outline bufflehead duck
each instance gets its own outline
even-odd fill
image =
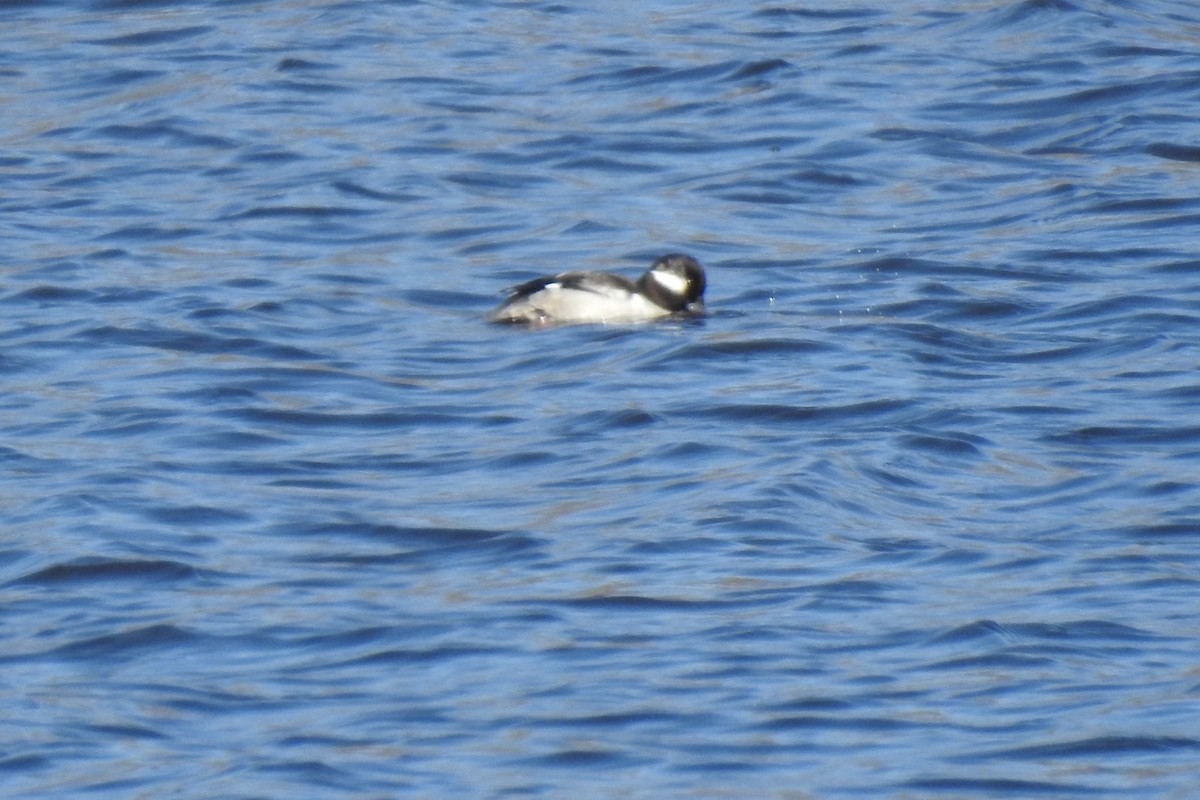
[[[704,270],[696,260],[686,255],[674,253],[658,258],[636,283],[623,276],[598,272],[570,272],[538,278],[510,289],[510,296],[487,316],[493,322],[545,325],[582,323],[637,322],[702,312],[706,280]]]

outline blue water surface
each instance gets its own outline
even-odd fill
[[[0,5],[0,793],[7,798],[729,798],[1194,798],[1200,775],[1200,12],[1195,3],[1068,0],[858,3],[375,1],[258,3],[101,0]],[[482,322],[507,285],[568,268],[610,269],[634,276],[664,251],[687,251],[708,267],[710,313],[704,320],[524,331]]]

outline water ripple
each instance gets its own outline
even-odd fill
[[[0,256],[0,504],[5,611],[4,796],[287,796],[316,791],[377,796],[786,796],[798,787],[817,797],[996,795],[1190,797],[1197,782],[1195,631],[1200,505],[1194,176],[1197,14],[1182,5],[1028,2],[935,8],[909,3],[831,8],[660,3],[603,8],[560,2],[450,4],[98,2],[7,5],[0,9],[0,74],[6,82],[0,201],[6,246]],[[663,251],[692,252],[708,269],[707,316],[659,325],[516,330],[482,322],[506,286],[559,270],[606,269],[637,277]]]

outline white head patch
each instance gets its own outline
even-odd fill
[[[689,285],[689,281],[686,277],[670,272],[658,270],[652,270],[650,274],[653,279],[668,292],[679,297],[686,297]]]

